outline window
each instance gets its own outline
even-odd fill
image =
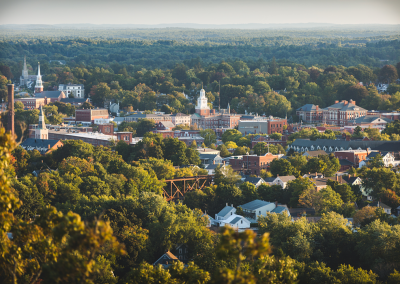
[[[179,249],[179,254],[182,254],[182,249]]]
[[[241,220],[241,224],[243,224],[243,220]]]
[[[259,214],[261,214],[261,211],[259,211]]]

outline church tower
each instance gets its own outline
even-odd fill
[[[210,115],[210,109],[208,105],[208,100],[206,96],[205,95],[205,91],[206,90],[202,89],[200,91],[200,96],[197,101],[197,104],[194,111],[202,116],[206,116]]]
[[[21,87],[23,85],[27,85],[28,77],[28,71],[26,63],[26,56],[24,56],[24,64],[21,77],[20,78],[20,83]]]
[[[33,92],[38,93],[39,93],[43,92],[43,88],[42,77],[40,73],[40,64],[38,61],[38,73],[35,87],[35,91]]]
[[[46,128],[44,112],[41,105],[40,110],[39,119],[39,123],[37,129],[36,127],[35,134],[35,139],[43,139],[47,140],[48,138],[48,129]]]

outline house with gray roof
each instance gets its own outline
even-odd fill
[[[241,179],[244,182],[248,182],[252,184],[256,187],[260,186],[261,184],[265,183],[264,179],[260,177],[252,177],[247,175],[245,176]]]
[[[247,219],[248,219],[253,223],[257,222],[258,218],[261,216],[266,216],[268,212],[269,213],[275,213],[280,214],[284,212],[286,212],[289,216],[290,214],[289,210],[286,205],[282,205],[277,202],[269,202],[261,200],[254,200],[252,201],[240,206],[243,210]]]
[[[224,220],[219,220],[219,226],[228,226],[234,228],[241,229],[245,229],[250,228],[250,224],[251,224],[250,220],[249,220],[244,217],[240,215],[233,214],[233,215]]]
[[[209,165],[214,164],[219,165],[217,164],[222,164],[223,160],[221,156],[218,154],[203,154],[200,152],[199,156],[200,160],[203,165]]]
[[[390,215],[391,213],[391,207],[379,201],[375,201],[377,202],[374,202],[368,205],[368,206],[375,207],[379,207],[383,209],[386,214]]]
[[[236,208],[233,207],[233,204],[230,206],[229,207],[227,202],[226,205],[219,213],[215,214],[215,219],[216,221],[220,220],[224,220],[228,218],[234,214],[236,213]]]
[[[276,184],[281,186],[283,189],[286,188],[288,182],[291,181],[295,180],[296,178],[297,177],[290,175],[292,176],[277,176],[277,177],[272,184]]]

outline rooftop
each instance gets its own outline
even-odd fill
[[[241,208],[249,210],[255,210],[262,207],[270,204],[270,202],[268,202],[261,200],[255,200],[240,206]]]

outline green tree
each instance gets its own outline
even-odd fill
[[[275,176],[279,175],[282,176],[286,176],[293,175],[298,177],[300,174],[300,172],[295,169],[288,160],[284,159],[274,159],[270,164],[270,170],[274,177]]]
[[[217,141],[215,132],[211,129],[203,129],[205,130],[200,130],[200,136],[204,138],[204,144],[207,146],[209,146]]]
[[[223,157],[227,157],[231,156],[231,154],[228,150],[226,146],[223,144],[222,144],[218,146],[217,149],[218,150],[220,151],[220,156]]]
[[[229,141],[237,142],[239,139],[243,137],[242,133],[240,132],[236,129],[229,129],[225,131],[222,136],[222,141],[225,143]]]

